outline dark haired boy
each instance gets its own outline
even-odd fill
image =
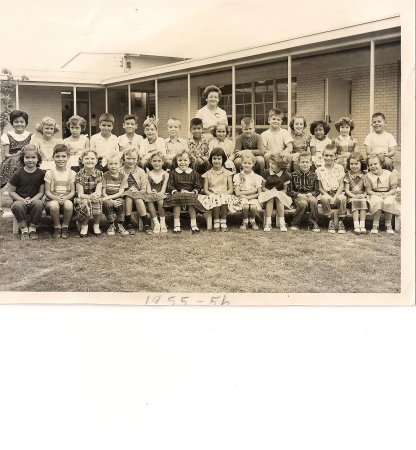
[[[123,124],[123,128],[126,133],[118,137],[118,142],[120,150],[121,151],[128,147],[133,147],[139,150],[140,143],[143,139],[143,137],[136,133],[137,126],[137,120],[135,116],[130,114],[124,115]]]
[[[241,120],[242,134],[236,138],[235,149],[234,153],[235,157],[234,162],[237,172],[241,172],[242,162],[241,157],[245,150],[250,150],[255,158],[254,172],[260,175],[264,172],[265,162],[264,158],[265,150],[262,137],[255,132],[255,123],[253,118],[249,117],[246,117]]]
[[[206,172],[211,167],[208,161],[209,153],[209,148],[207,139],[203,135],[203,123],[201,119],[197,118],[193,118],[190,122],[190,131],[192,135],[188,142],[188,148],[190,152],[195,159],[194,168],[198,173],[202,174]]]

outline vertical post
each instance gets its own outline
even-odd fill
[[[106,86],[105,89],[105,112],[108,113],[108,90]]]
[[[19,85],[17,82],[16,87],[15,93],[16,97],[15,102],[16,108],[14,109],[20,109],[19,106]]]
[[[77,115],[77,92],[75,84],[73,87],[73,114],[76,115]]]
[[[375,42],[373,39],[370,44],[370,109],[370,132],[372,131],[371,122],[371,118],[374,112],[374,100],[375,78]]]
[[[236,132],[236,76],[235,65],[232,65],[232,137],[233,143],[235,146]]]
[[[188,120],[187,127],[185,128],[189,129],[189,125],[191,118],[191,76],[189,72],[187,75],[187,91],[188,109]]]
[[[288,109],[287,107],[288,125],[290,121],[292,116],[292,86],[291,82],[292,78],[292,62],[291,55],[288,55],[288,62],[287,60],[288,66],[287,74],[288,78]]]
[[[91,92],[92,91],[88,90],[88,116],[89,132],[89,136],[90,138],[92,133],[91,128]]]
[[[158,81],[159,80],[155,79],[155,114],[157,120],[158,118]]]
[[[130,82],[127,86],[128,96],[128,114],[131,114],[131,86]]]

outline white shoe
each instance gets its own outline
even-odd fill
[[[270,225],[266,225],[264,228],[264,232],[270,232],[271,230],[271,229]]]
[[[116,235],[115,234],[115,225],[113,224],[111,224],[108,229],[107,231],[107,235],[110,236]]]
[[[161,228],[160,224],[156,224],[153,229],[153,233],[158,234],[161,232]]]
[[[370,232],[372,234],[378,234],[379,231],[378,228],[372,228]]]
[[[168,231],[166,226],[161,226],[161,233],[167,233]]]
[[[284,224],[280,226],[280,231],[283,232],[287,232],[287,228],[285,224]]]

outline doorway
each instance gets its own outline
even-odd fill
[[[352,81],[343,79],[333,78],[326,78],[325,83],[325,119],[331,128],[331,129],[328,135],[332,140],[339,135],[339,134],[335,127],[335,123],[343,116],[351,117],[351,97]]]

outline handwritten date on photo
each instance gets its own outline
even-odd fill
[[[157,295],[150,295],[146,296],[145,305],[168,305],[172,306],[177,305],[185,306],[190,305],[217,306],[227,306],[231,303],[227,299],[225,294],[223,295],[212,295],[202,298],[198,296],[193,297],[192,295],[167,295],[159,294]]]

